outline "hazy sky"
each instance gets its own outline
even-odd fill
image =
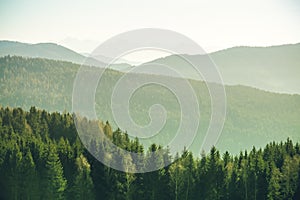
[[[280,44],[300,42],[300,1],[296,0],[219,0],[208,0],[204,1],[198,0],[189,1],[163,0],[105,0],[51,0],[47,1],[37,0],[0,0],[0,40],[13,40],[32,43],[45,42],[53,42],[61,44],[80,52],[89,52],[101,42],[121,32],[139,28],[163,28],[173,30],[186,35],[198,43],[208,52],[230,47],[243,45],[258,46],[266,46]]]

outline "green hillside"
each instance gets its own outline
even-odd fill
[[[271,141],[281,141],[289,137],[295,141],[300,141],[300,95],[279,94],[267,92],[249,87],[239,86],[226,86],[227,100],[227,114],[224,128],[221,136],[216,146],[222,151],[228,150],[233,153],[237,153],[241,150],[246,149],[251,149],[253,145],[260,147]],[[37,58],[5,57],[0,59],[0,103],[2,106],[21,107],[28,110],[32,105],[50,111],[71,111],[72,94],[74,78],[80,66],[69,62],[56,61]],[[144,125],[149,124],[149,120],[148,112],[151,105],[158,103],[162,104],[165,108],[168,115],[166,124],[161,131],[159,135],[153,138],[150,142],[160,144],[167,141],[174,136],[179,125],[180,117],[180,107],[173,93],[162,87],[153,85],[149,85],[140,89],[135,93],[130,101],[130,113],[137,124]],[[100,120],[107,120],[116,128],[110,108],[110,98],[115,84],[123,74],[115,71],[106,71],[99,84],[96,94],[96,110]],[[205,84],[200,81],[190,81],[195,91],[200,103],[200,110],[201,116],[200,123],[200,127],[191,149],[196,153],[199,152],[203,138],[207,129],[211,113],[209,94]],[[144,78],[149,78],[150,75],[146,75],[138,74]],[[142,144],[149,145],[149,142],[141,140]],[[159,78],[172,79],[171,77],[161,77]]]

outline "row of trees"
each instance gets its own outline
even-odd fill
[[[184,149],[180,154],[170,155],[167,149],[163,149],[162,155],[153,159],[148,152],[156,152],[163,147],[153,144],[146,151],[137,139],[133,140],[129,139],[128,135],[120,130],[113,131],[108,122],[105,123],[85,120],[87,128],[96,123],[115,144],[129,151],[140,153],[143,162],[139,162],[139,166],[130,166],[137,168],[143,168],[149,162],[159,165],[174,160],[172,164],[152,172],[136,174],[121,172],[108,167],[99,162],[85,149],[77,136],[73,116],[67,113],[49,113],[32,107],[28,113],[19,108],[0,108],[0,199],[174,199],[178,200],[185,199],[300,199],[300,148],[298,143],[294,145],[289,139],[285,142],[268,144],[263,150],[254,148],[249,152],[245,151],[235,156],[226,152],[221,154],[214,146],[210,152],[195,156],[190,152]],[[102,142],[91,138],[90,143],[94,154],[101,154],[107,146]],[[114,162],[116,158],[106,155]],[[120,154],[119,159],[124,160]]]

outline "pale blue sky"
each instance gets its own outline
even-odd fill
[[[133,29],[149,27],[170,29],[186,35],[198,43],[208,52],[230,47],[243,45],[262,46],[300,42],[300,3],[296,0],[204,0],[189,0],[185,1],[169,0],[153,0],[149,1],[139,0],[105,0],[51,0],[47,1],[37,0],[0,0],[0,40],[13,40],[32,43],[45,42],[53,42],[61,44],[80,52],[89,52],[101,42],[116,34]]]

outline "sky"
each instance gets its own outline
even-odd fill
[[[55,0],[44,1],[39,0],[0,0],[0,40],[10,40],[30,43],[51,42],[57,43],[79,52],[89,53],[102,42],[117,34],[127,31],[140,28],[160,28],[172,30],[183,34],[195,41],[207,52],[211,52],[235,46],[267,46],[300,42],[300,1],[296,0],[207,0],[188,0],[184,1],[172,0],[125,0]]]

